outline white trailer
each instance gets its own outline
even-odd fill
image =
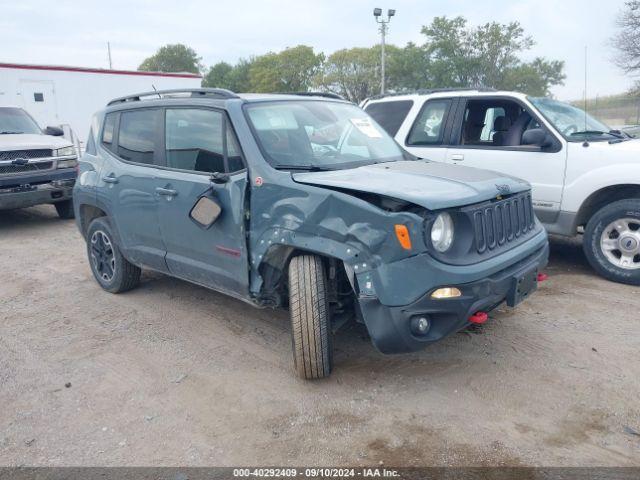
[[[180,88],[200,88],[202,79],[200,75],[189,73],[173,73],[115,70],[74,67],[0,63],[0,106],[20,106],[30,113],[43,128],[50,125],[68,127],[64,130],[71,129],[84,146],[87,137],[92,116],[95,112],[105,107],[108,101],[114,98],[144,91]]]

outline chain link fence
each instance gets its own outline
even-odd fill
[[[628,96],[603,97],[590,98],[586,103],[586,108],[589,114],[612,128],[621,129],[636,127],[640,130],[640,96]],[[578,107],[584,109],[585,105],[584,101],[571,102]]]

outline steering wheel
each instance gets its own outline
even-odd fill
[[[563,129],[562,134],[566,136],[569,136],[570,134],[578,131],[578,126],[574,124],[572,124]]]

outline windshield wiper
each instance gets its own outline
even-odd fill
[[[331,171],[332,168],[315,165],[294,165],[278,164],[273,167],[278,170],[289,170],[310,171]]]
[[[25,132],[17,131],[0,131],[0,134],[22,134]]]
[[[582,131],[579,131],[571,133],[570,136],[579,136],[596,135],[600,136],[605,135],[609,135],[618,138],[626,138],[625,135],[618,131],[612,130],[607,132],[596,130],[586,130]]]

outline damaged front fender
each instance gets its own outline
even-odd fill
[[[424,251],[425,247],[422,233],[423,217],[413,212],[389,212],[355,196],[329,189],[296,184],[288,175],[286,184],[273,185],[265,184],[252,190],[251,200],[250,247],[251,294],[257,297],[271,291],[274,283],[280,281],[289,259],[297,251],[303,251],[341,260],[345,264],[345,272],[361,273],[376,269],[380,264],[396,261]],[[405,225],[409,230],[413,245],[411,251],[403,250],[393,232],[396,224]],[[350,279],[353,287],[353,274]]]

